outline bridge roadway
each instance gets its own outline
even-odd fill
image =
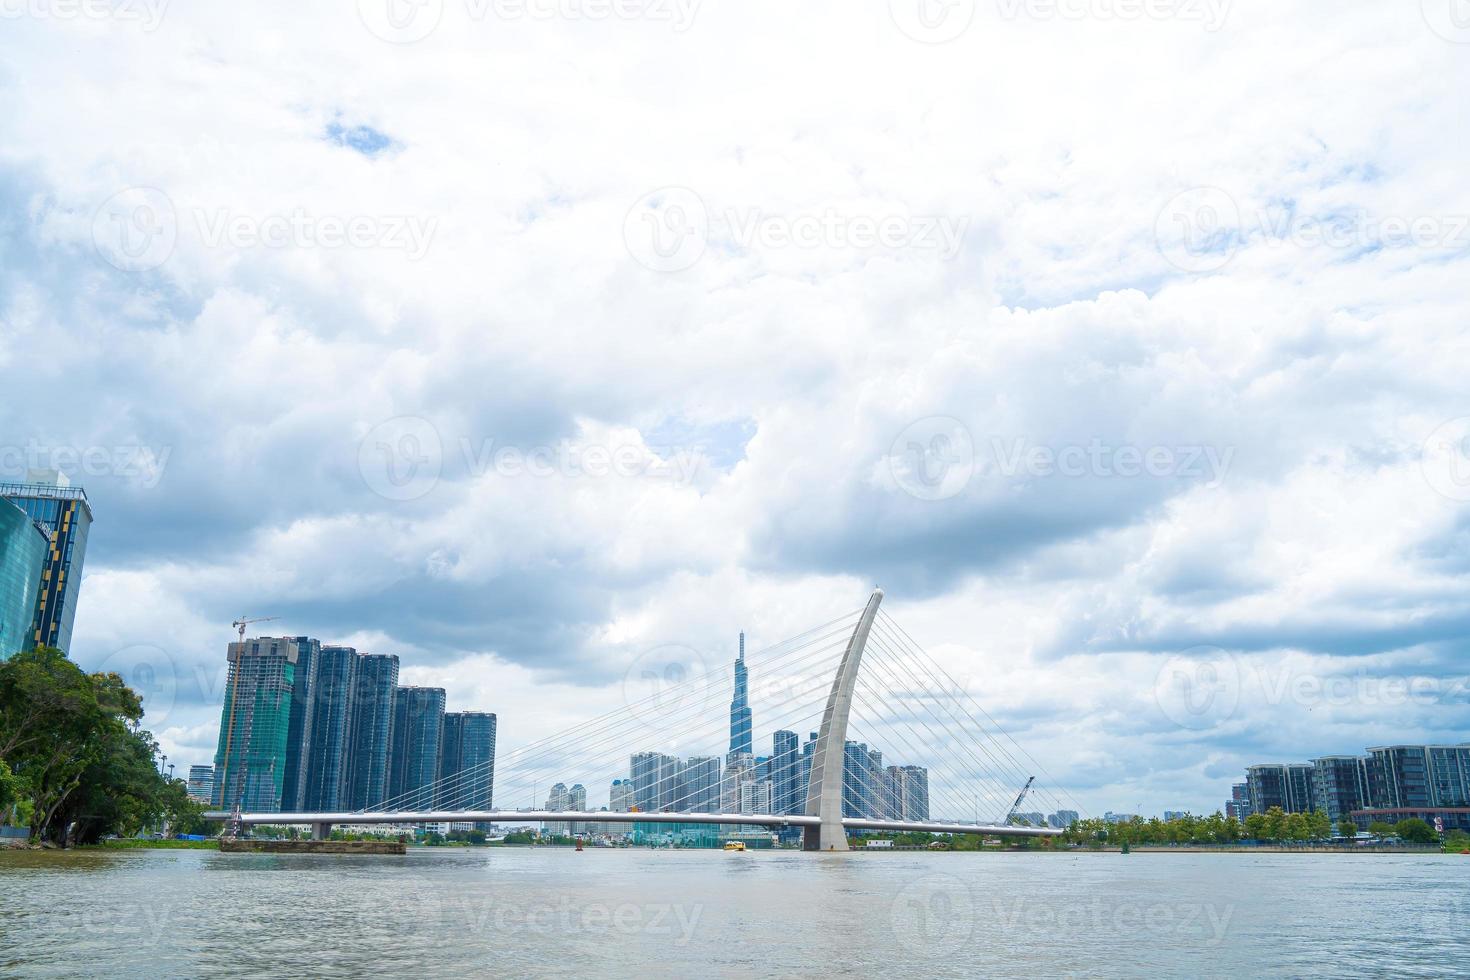
[[[445,811],[425,810],[394,812],[273,813],[241,813],[237,819],[244,825],[305,825],[329,829],[332,825],[399,824],[465,822],[506,824],[523,823],[657,823],[751,825],[774,827],[811,827],[820,825],[819,816],[798,814],[779,815],[759,814],[579,811]],[[961,823],[899,821],[844,817],[841,822],[844,828],[855,830],[957,834],[978,834],[1019,837],[1052,837],[1063,833],[1059,829]],[[206,819],[224,821],[232,819],[232,814],[221,810],[204,813]]]

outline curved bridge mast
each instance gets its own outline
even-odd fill
[[[883,595],[882,589],[875,589],[870,598],[845,651],[825,709],[817,742],[814,748],[807,795],[806,815],[819,817],[819,824],[804,828],[803,846],[806,851],[836,852],[849,850],[843,819],[843,800],[847,731],[859,664]]]

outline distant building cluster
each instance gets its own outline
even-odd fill
[[[84,489],[71,486],[64,475],[56,471],[31,472],[27,483],[0,483],[0,661],[19,652],[45,646],[69,650],[92,513]]]
[[[755,755],[743,632],[734,669],[734,694],[730,709],[730,748],[723,760],[716,756],[678,757],[651,750],[631,754],[628,775],[611,781],[608,809],[614,812],[744,813],[785,815],[806,813],[807,788],[819,733],[811,732],[803,743],[796,731],[774,731],[770,755]],[[928,769],[913,765],[885,765],[882,753],[861,742],[849,741],[844,745],[843,816],[879,820],[930,821]],[[712,843],[722,834],[712,824],[635,824],[634,836],[694,843]],[[585,792],[579,783],[570,788],[559,782],[553,787],[545,808],[554,812],[576,811],[585,807]],[[617,833],[613,826],[558,824],[547,828],[562,833]]]
[[[336,812],[366,810],[397,800],[397,808],[490,810],[492,806],[497,715],[481,712],[446,712],[443,688],[400,687],[398,657],[360,653],[351,647],[325,645],[309,637],[264,637],[228,644],[229,671],[214,767],[210,773],[210,799],[215,809],[263,812]],[[191,769],[191,793],[197,769],[202,787],[204,766]]]
[[[1306,763],[1264,764],[1248,767],[1245,782],[1234,786],[1226,805],[1227,813],[1243,821],[1250,813],[1263,814],[1275,806],[1288,813],[1324,811],[1335,825],[1349,819],[1364,830],[1373,822],[1395,823],[1414,816],[1443,830],[1470,829],[1470,742],[1457,745],[1400,745],[1369,748],[1366,755],[1325,756]]]

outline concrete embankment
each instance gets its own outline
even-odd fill
[[[406,845],[400,842],[376,840],[366,841],[231,839],[220,839],[219,851],[227,853],[314,854],[345,854],[406,855]]]

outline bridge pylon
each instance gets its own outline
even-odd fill
[[[819,817],[819,824],[803,828],[803,849],[809,851],[840,852],[849,850],[843,816],[844,776],[848,725],[860,662],[883,595],[882,589],[875,589],[858,621],[844,653],[828,699],[814,751],[807,794],[806,816]]]

